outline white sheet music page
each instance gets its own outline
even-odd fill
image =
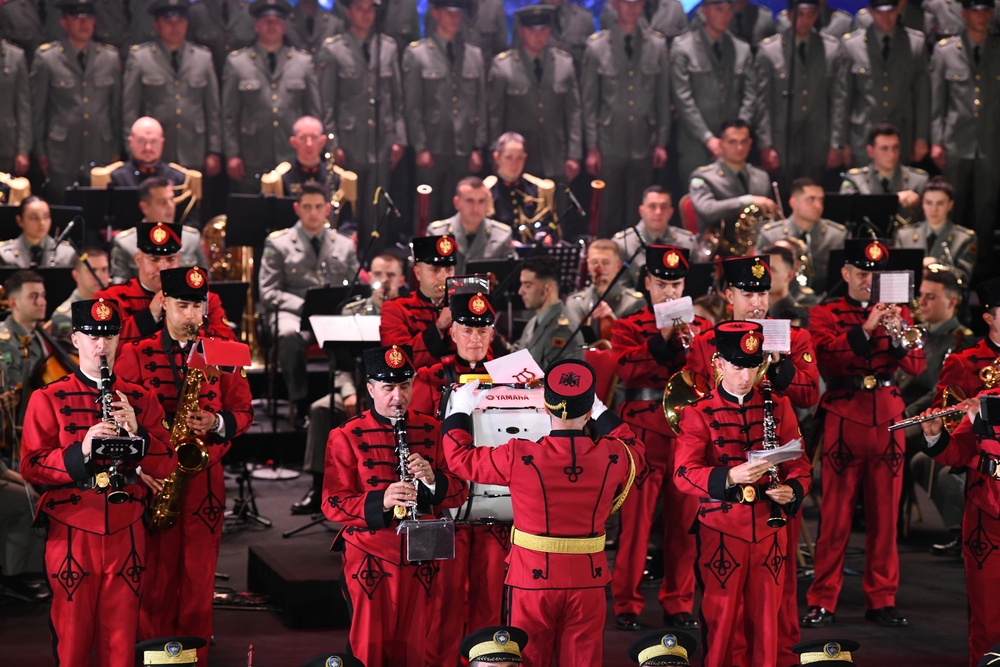
[[[872,278],[872,302],[877,303],[903,304],[911,301],[913,297],[913,274],[909,271],[885,271],[881,272],[874,272]]]
[[[787,319],[750,319],[749,321],[757,323],[761,325],[763,329],[764,341],[762,350],[765,352],[775,352],[788,354],[791,350],[791,343],[790,330],[791,322]]]
[[[655,304],[653,308],[656,319],[656,324],[658,328],[668,328],[673,326],[675,320],[679,319],[684,322],[689,323],[694,321],[693,301],[690,296],[683,296],[683,297],[662,303]]]
[[[544,372],[526,348],[484,363],[494,384],[526,384],[534,380],[540,380],[544,378]]]

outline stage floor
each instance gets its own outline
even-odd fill
[[[967,624],[964,580],[961,562],[929,555],[928,546],[945,537],[937,512],[921,493],[922,522],[914,519],[909,539],[899,542],[902,579],[897,607],[910,619],[909,628],[885,629],[865,621],[860,575],[846,577],[836,624],[822,630],[803,631],[803,638],[847,638],[859,641],[862,648],[854,655],[857,664],[944,666],[957,667],[968,664],[966,649]],[[307,658],[323,652],[345,649],[347,629],[295,630],[284,627],[275,613],[270,611],[217,609],[215,615],[216,644],[209,652],[212,667],[245,667],[248,645],[254,644],[254,667],[297,667]],[[329,525],[319,525],[283,541],[282,532],[306,523],[308,517],[291,517],[288,506],[303,495],[310,483],[308,476],[276,481],[254,480],[253,485],[260,513],[274,521],[271,528],[252,526],[225,536],[217,570],[231,577],[219,585],[246,591],[248,549],[251,545],[283,542],[296,545],[298,549],[327,553],[335,533]],[[52,664],[47,606],[32,605],[5,598],[0,604],[0,646],[4,646],[2,664]],[[626,649],[639,635],[615,630],[609,604],[603,664],[610,667],[630,665]],[[659,582],[650,582],[645,588],[648,605],[640,620],[654,630],[660,622],[661,614],[655,600]],[[854,532],[846,567],[858,571],[863,569],[863,534]],[[807,504],[807,523],[814,536],[816,529],[816,508]],[[227,480],[229,506],[237,492],[234,480]],[[800,580],[799,593],[802,606],[809,580]],[[340,556],[329,552],[331,564]]]

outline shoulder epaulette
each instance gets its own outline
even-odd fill
[[[268,238],[278,238],[287,233],[290,230],[287,228],[285,229],[277,230],[269,234]]]

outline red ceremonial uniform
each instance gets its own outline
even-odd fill
[[[120,305],[122,325],[119,339],[124,342],[136,340],[154,334],[163,327],[163,320],[155,321],[148,307],[156,293],[144,288],[137,277],[125,283],[110,286],[95,295],[95,299],[102,298],[115,299]],[[215,293],[209,292],[206,330],[209,335],[234,340],[234,334],[226,319],[220,298]]]
[[[923,371],[927,363],[923,351],[895,347],[881,325],[870,339],[861,328],[872,308],[845,296],[811,310],[810,325],[821,371],[829,385],[819,405],[823,414],[823,492],[820,505],[822,519],[815,557],[816,578],[807,595],[808,604],[835,612],[843,580],[843,567],[858,490],[864,489],[866,526],[866,558],[863,588],[869,609],[894,606],[899,579],[898,552],[896,546],[897,524],[904,458],[904,439],[902,431],[889,432],[886,427],[902,415],[905,406],[892,375],[899,369],[913,376]],[[911,321],[904,308],[903,317]]]
[[[573,539],[601,537],[616,494],[626,483],[630,469],[628,447],[638,476],[644,466],[644,447],[628,426],[609,411],[594,423],[600,433],[608,434],[595,442],[580,431],[555,431],[536,442],[516,438],[496,448],[473,446],[471,416],[459,412],[446,419],[442,427],[442,437],[451,470],[477,482],[510,487],[515,529],[530,535]],[[506,583],[507,624],[530,629],[531,641],[521,652],[529,665],[566,665],[599,665],[603,659],[603,634],[606,606],[604,587],[611,580],[604,548],[592,553],[544,553],[513,544],[507,559]]]
[[[380,336],[382,345],[410,345],[413,350],[413,363],[416,368],[432,365],[445,355],[454,350],[453,342],[447,334],[443,335],[437,330],[436,322],[443,306],[436,305],[418,289],[403,297],[398,297],[383,303],[380,324]]]
[[[786,530],[767,526],[771,504],[762,487],[757,486],[756,502],[747,505],[736,501],[742,487],[726,488],[729,469],[748,460],[747,451],[762,449],[763,437],[764,402],[757,388],[744,397],[742,403],[721,386],[681,412],[674,481],[679,489],[699,499],[697,539],[699,584],[703,592],[701,609],[706,667],[730,667],[733,663],[732,649],[740,637],[746,648],[747,663],[753,665],[776,665],[778,649],[778,617],[785,577],[784,567],[796,567],[788,562]],[[804,456],[779,465],[780,479],[795,491],[795,501],[786,506],[786,513],[794,514],[811,485],[812,473],[808,459]],[[774,417],[778,442],[783,445],[799,436],[796,417],[787,396],[774,396]],[[743,627],[735,627],[742,608]]]
[[[659,597],[660,604],[666,614],[690,613],[693,609],[695,582],[695,539],[688,529],[693,525],[698,507],[697,499],[680,492],[673,483],[662,484],[673,475],[676,436],[667,422],[663,409],[663,394],[669,378],[684,366],[688,354],[677,336],[664,341],[651,308],[647,307],[627,317],[616,320],[612,326],[611,343],[617,357],[615,372],[626,387],[625,401],[620,408],[619,415],[633,430],[645,446],[646,468],[635,480],[633,488],[621,509],[621,530],[612,586],[614,614],[641,614],[645,603],[640,587],[646,558],[646,547],[658,499],[662,499],[664,522],[664,575]],[[700,316],[693,325],[704,331],[712,326]]]
[[[481,523],[456,522],[455,559],[441,562],[430,609],[427,649],[427,664],[456,664],[461,638],[477,628],[500,625],[503,593],[504,563],[509,547],[510,524],[505,522]],[[442,394],[464,374],[488,374],[482,362],[474,366],[456,355],[449,355],[433,366],[419,368],[415,379],[411,409],[435,416],[440,415]]]
[[[962,391],[965,397],[974,397],[986,387],[979,377],[979,373],[984,367],[993,363],[1000,355],[1000,347],[991,341],[988,336],[975,345],[965,350],[948,355],[944,362],[940,374],[933,403],[936,407],[941,405],[944,391],[949,386],[958,388]]]
[[[1000,546],[1000,478],[979,471],[981,455],[985,460],[1000,461],[1000,429],[988,425],[977,418],[975,426],[964,416],[952,435],[944,430],[938,441],[927,449],[927,453],[944,466],[967,467],[966,500],[963,516],[963,552],[969,607],[969,635],[970,667],[976,667],[984,654],[1000,641],[1000,616],[996,612],[996,601],[1000,593],[1000,556],[996,553]],[[991,389],[983,393],[1000,396],[1000,389]]]
[[[368,667],[424,667],[428,623],[427,614],[439,563],[409,564],[405,557],[405,538],[396,533],[397,524],[392,511],[383,510],[384,490],[399,479],[395,439],[391,421],[370,409],[331,431],[327,445],[322,507],[326,517],[345,526],[334,545],[343,545],[343,572],[352,619],[349,640],[353,654]],[[417,453],[430,462],[435,472],[434,494],[418,481],[418,504],[434,506],[435,510],[458,507],[465,501],[469,489],[462,479],[447,470],[439,441],[440,423],[432,417],[409,410],[406,418],[407,442],[411,453]]]
[[[212,432],[201,438],[209,451],[209,466],[189,480],[177,524],[166,531],[151,531],[147,543],[148,576],[140,605],[140,640],[166,636],[196,636],[210,640],[213,628],[212,608],[216,565],[222,534],[222,524],[226,501],[221,460],[230,447],[231,439],[247,431],[253,422],[252,396],[244,372],[222,373],[204,379],[200,388],[198,406],[203,411],[221,415],[224,426],[224,437]],[[147,388],[155,394],[172,425],[186,371],[185,364],[190,346],[183,348],[164,329],[152,336],[123,345],[114,369],[121,377]],[[199,665],[207,665],[207,646],[198,649]]]
[[[134,482],[124,486],[130,498],[122,504],[108,504],[105,494],[94,488],[93,477],[101,470],[91,461],[83,463],[82,442],[89,428],[101,421],[98,382],[78,371],[32,393],[25,416],[20,471],[27,482],[48,486],[38,505],[40,521],[44,513],[48,526],[45,554],[46,569],[53,592],[51,622],[55,660],[63,667],[89,667],[92,649],[97,651],[97,663],[103,667],[133,667],[140,591],[145,582],[142,573],[147,568],[145,532],[141,524],[148,487]],[[140,463],[147,473],[162,477],[173,471],[174,463],[160,405],[144,388],[112,375],[112,391],[122,391],[135,412],[140,436],[149,443],[147,453]]]

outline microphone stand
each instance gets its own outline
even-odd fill
[[[363,256],[366,262],[370,262],[369,254],[375,244],[376,240],[380,238],[380,232],[387,220],[391,212],[397,219],[401,218],[399,211],[396,208],[388,194],[379,186],[376,190],[373,202],[373,206],[377,206],[380,197],[384,197],[388,204],[376,224],[375,229],[372,230],[366,243]],[[351,288],[344,300],[338,304],[335,310],[339,313],[350,301],[359,282],[360,274],[364,265],[360,260],[356,271],[350,282]]]

